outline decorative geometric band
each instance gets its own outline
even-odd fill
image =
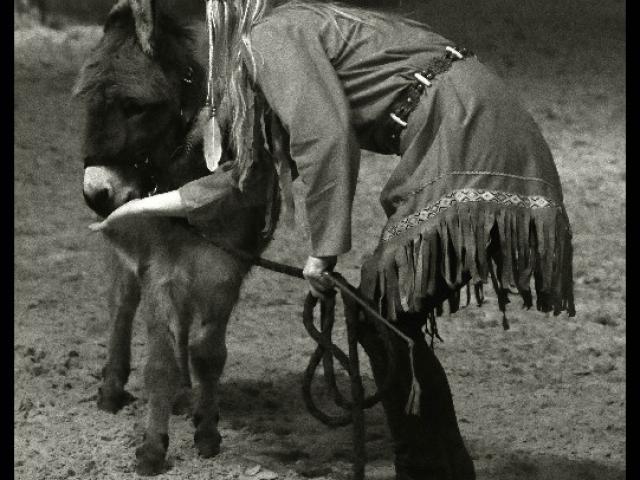
[[[458,189],[442,197],[435,203],[419,211],[404,218],[395,225],[385,228],[382,235],[382,240],[387,241],[394,237],[403,233],[436,216],[441,212],[457,204],[473,202],[484,202],[493,203],[505,206],[510,206],[533,209],[553,207],[557,205],[554,201],[540,195],[526,196],[500,191],[493,191],[478,189]]]

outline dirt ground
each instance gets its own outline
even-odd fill
[[[566,206],[574,228],[577,317],[550,317],[518,309],[518,299],[510,307],[511,330],[503,332],[494,298],[482,309],[473,306],[438,321],[443,341],[435,349],[449,376],[462,432],[474,459],[480,480],[621,479],[625,474],[626,340],[625,299],[625,128],[624,1],[575,0],[523,2],[499,1],[427,1],[414,13],[462,44],[470,46],[509,82],[538,121],[554,153],[565,191]],[[136,326],[132,375],[127,389],[139,399],[116,416],[97,410],[95,400],[108,337],[102,239],[85,228],[95,218],[81,200],[82,166],[78,152],[83,121],[82,106],[69,97],[82,56],[101,33],[96,27],[73,27],[57,32],[21,19],[15,32],[15,386],[15,476],[19,479],[134,479],[134,450],[141,438],[146,409],[141,376],[146,337],[140,325]],[[303,284],[276,274],[255,270],[246,281],[228,333],[229,359],[222,382],[221,428],[224,448],[216,459],[199,459],[192,442],[193,428],[188,417],[173,417],[168,457],[172,467],[158,479],[182,478],[192,480],[278,477],[282,479],[348,479],[351,430],[325,428],[306,413],[300,395],[301,375],[313,346],[300,323]],[[393,158],[365,155],[354,217],[355,249],[341,261],[338,269],[355,282],[362,255],[372,249],[384,218],[377,201],[384,177],[393,168]],[[380,407],[367,412],[368,479],[393,479],[389,439]],[[301,265],[305,254],[304,230],[280,228],[266,257]]]

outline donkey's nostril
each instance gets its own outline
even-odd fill
[[[105,218],[112,210],[113,208],[112,204],[111,191],[107,186],[102,188],[96,189],[89,192],[85,189],[83,193],[85,200],[88,206],[97,213]]]
[[[107,202],[109,198],[109,191],[107,188],[103,188],[98,190],[93,193],[92,198],[93,202],[97,204],[103,204]]]

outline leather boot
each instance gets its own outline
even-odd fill
[[[393,442],[397,480],[476,480],[473,463],[464,443],[459,430],[450,389],[444,370],[433,352],[426,342],[421,329],[424,321],[417,320],[416,315],[398,319],[398,327],[415,341],[414,358],[415,372],[421,388],[419,416],[404,413],[411,388],[412,380],[410,371],[409,354],[406,343],[396,335],[389,331],[389,341],[385,343],[373,319],[367,319],[359,330],[360,342],[369,356],[376,383],[380,389],[385,380],[389,366],[387,348],[392,348],[395,366],[391,385],[382,400]]]

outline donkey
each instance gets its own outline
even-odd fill
[[[194,404],[195,444],[202,457],[212,457],[219,452],[221,439],[218,429],[218,384],[226,359],[225,335],[227,323],[250,265],[210,243],[210,239],[256,255],[266,247],[270,235],[264,221],[270,208],[274,226],[277,215],[276,196],[268,180],[256,194],[257,203],[240,205],[215,221],[206,233],[208,240],[193,230],[182,220],[161,218],[139,220],[125,231],[105,233],[107,241],[112,247],[109,260],[112,276],[109,292],[109,311],[113,326],[97,404],[100,409],[115,413],[133,399],[124,389],[130,370],[132,322],[137,309],[145,322],[148,336],[148,356],[144,372],[144,383],[148,396],[148,419],[143,443],[136,451],[138,474],[153,475],[163,471],[168,443],[168,422],[173,406],[182,403],[191,386],[189,363],[200,385],[200,393]],[[178,17],[159,1],[155,6],[153,56],[147,50],[149,38],[142,38],[128,2],[121,1],[111,11],[104,27],[104,35],[83,66],[73,93],[86,101],[87,109],[83,153],[85,164],[83,193],[87,204],[99,215],[104,217],[128,200],[145,196],[158,189],[169,190],[208,173],[200,142],[188,135],[197,112],[204,103],[205,89],[206,36],[203,21],[185,25],[184,4]],[[276,178],[272,163],[262,162],[265,178]]]

